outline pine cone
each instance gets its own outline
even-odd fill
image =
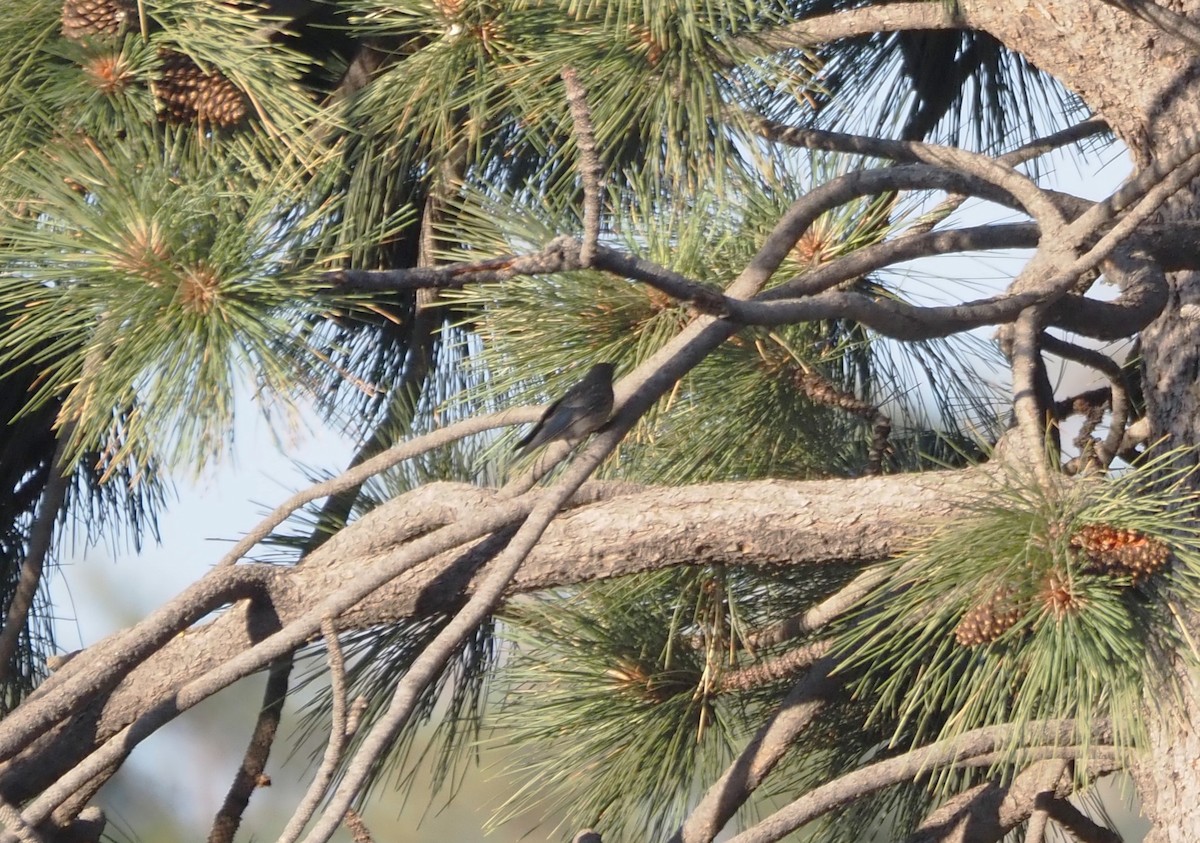
[[[97,38],[114,38],[121,34],[122,30],[136,18],[136,0],[64,0],[62,14],[62,35],[71,40],[80,42]]]
[[[1094,573],[1108,573],[1119,576],[1128,575],[1135,581],[1144,580],[1164,567],[1170,559],[1170,548],[1162,542],[1136,530],[1116,528],[1106,524],[1089,524],[1081,527],[1070,539],[1070,545],[1082,551],[1087,557],[1086,571]]]
[[[248,114],[246,99],[242,91],[219,71],[206,72],[186,55],[170,51],[161,51],[162,69],[156,92],[168,120],[180,123],[196,123],[224,128],[234,126],[242,122]]]
[[[972,647],[990,643],[998,638],[1020,620],[1024,612],[1015,600],[1014,590],[1009,587],[1001,587],[985,600],[972,608],[964,615],[957,625],[954,632],[957,643],[964,647]]]

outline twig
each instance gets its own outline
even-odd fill
[[[294,843],[315,813],[335,773],[351,734],[347,712],[346,695],[347,686],[344,657],[337,635],[336,625],[333,617],[328,616],[322,620],[321,628],[326,647],[330,678],[332,702],[330,734],[321,763],[310,785],[276,843]]]
[[[522,256],[506,256],[469,263],[430,268],[387,270],[345,270],[327,274],[326,280],[347,289],[369,291],[419,290],[428,287],[458,288],[468,284],[501,283],[516,277],[573,271],[586,268],[581,259],[582,242],[566,235],[554,239],[538,252]],[[719,289],[695,281],[645,259],[628,255],[597,244],[593,258],[593,266],[646,283],[679,300],[693,303],[704,312],[712,313],[721,311],[723,298]]]
[[[52,546],[55,526],[64,506],[70,482],[66,462],[67,449],[73,425],[68,425],[60,431],[41,498],[30,531],[26,554],[21,564],[17,582],[0,635],[0,684],[7,683],[11,675],[12,663],[21,635],[25,630],[31,608],[42,579],[46,559]]]
[[[1043,334],[1039,340],[1044,350],[1059,357],[1076,362],[1096,370],[1104,375],[1111,381],[1119,381],[1122,376],[1120,365],[1101,351],[1072,343],[1050,334]]]
[[[956,737],[937,742],[882,761],[867,765],[814,789],[746,831],[732,838],[730,843],[772,843],[813,820],[854,800],[915,777],[941,766],[990,766],[995,751],[1013,741],[1015,726],[1008,724],[975,729]],[[1072,719],[1022,724],[1020,735],[1024,749],[1021,756],[1032,760],[1040,758],[1070,759],[1083,753],[1084,749],[1074,745],[1076,724]],[[1096,752],[1101,747],[1089,746],[1087,752]]]
[[[385,270],[336,270],[325,273],[321,278],[327,283],[345,290],[376,291],[391,291],[397,289],[440,288],[455,289],[467,284],[491,283],[526,275],[546,274],[584,268],[578,259],[578,247],[572,255],[563,254],[561,244],[574,242],[573,238],[564,236],[552,240],[542,251],[528,255],[508,255],[465,264]]]
[[[579,168],[584,194],[583,237],[580,252],[580,262],[586,267],[591,265],[594,258],[600,230],[601,197],[603,169],[597,148],[591,112],[587,100],[586,91],[573,67],[567,66],[561,70],[561,76],[565,84],[568,103],[579,153]]]
[[[294,660],[290,655],[273,663],[269,670],[263,694],[263,701],[241,763],[213,823],[207,843],[232,843],[253,792],[262,785],[265,768],[280,724]]]
[[[854,605],[873,589],[886,580],[889,572],[881,565],[863,571],[836,593],[802,613],[763,630],[748,637],[747,646],[751,650],[763,647],[769,647],[810,633],[824,626]]]

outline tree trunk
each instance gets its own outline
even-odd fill
[[[1200,53],[1187,42],[1101,0],[981,0],[962,4],[970,25],[986,30],[1076,92],[1095,113],[1106,119],[1140,168],[1167,156],[1200,127]],[[1170,279],[1172,294],[1165,311],[1142,335],[1144,386],[1152,440],[1165,435],[1170,446],[1200,445],[1200,344],[1196,340],[1196,323],[1200,316],[1200,280],[1195,273],[1179,273]],[[1144,812],[1154,825],[1147,842],[1193,841],[1200,826],[1200,699],[1194,678],[1187,678],[1185,700],[1161,712],[1149,701],[1150,742],[1135,772]],[[1173,219],[1196,219],[1200,205],[1195,190],[1172,201],[1162,214]],[[1198,0],[1163,0],[1158,4],[1200,22]],[[1198,625],[1188,618],[1194,640]]]

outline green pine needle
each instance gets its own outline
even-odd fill
[[[1186,487],[1186,470],[1173,468],[1181,455],[1167,454],[1115,480],[1060,480],[1048,487],[1011,473],[999,477],[991,495],[970,505],[970,513],[891,562],[894,574],[843,626],[840,636],[841,669],[854,680],[857,698],[872,701],[874,722],[890,724],[893,743],[903,747],[951,737],[981,726],[1010,723],[1015,727],[1007,758],[1014,763],[1021,757],[1021,723],[1064,717],[1078,720],[1077,741],[1088,746],[1094,728],[1110,729],[1113,743],[1126,749],[1137,746],[1144,732],[1140,713],[1147,687],[1170,690],[1176,680],[1160,654],[1183,647],[1182,634],[1170,610],[1170,601],[1195,595],[1200,570],[1200,539],[1185,517],[1197,496]],[[1170,568],[1141,579],[1101,568],[1075,544],[1084,525],[1134,531],[1169,547],[1173,562]],[[1011,623],[988,644],[962,644],[958,632],[974,611],[990,602],[1012,612]],[[1086,770],[1086,753],[1076,767],[1081,776]]]
[[[71,426],[73,456],[96,450],[110,469],[129,459],[198,469],[221,451],[231,436],[234,385],[239,371],[254,372],[264,400],[286,407],[316,362],[296,328],[300,316],[317,308],[315,278],[330,208],[311,205],[306,171],[285,159],[259,181],[245,166],[242,154],[228,155],[182,130],[142,133],[106,144],[90,139],[71,139],[14,162],[5,173],[3,192],[21,198],[23,213],[0,226],[0,235],[7,243],[0,308],[13,323],[0,342],[0,360],[7,365],[29,359],[43,367],[43,377],[28,407],[63,398],[59,424]],[[293,257],[307,249],[317,265],[298,265]]]

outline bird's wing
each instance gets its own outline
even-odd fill
[[[555,412],[564,401],[570,396],[570,392],[555,400],[543,413],[541,417],[529,433],[516,443],[515,450],[528,448],[547,440],[553,436],[556,430],[547,428],[547,422],[551,420]],[[561,420],[557,426],[561,429]]]

